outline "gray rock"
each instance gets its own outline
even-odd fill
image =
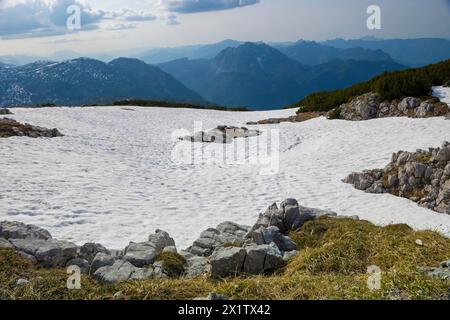
[[[225,248],[217,248],[213,253],[210,258],[211,266],[211,273],[214,278],[221,278],[238,274],[242,271],[243,266],[246,255],[246,250],[242,248],[232,247],[227,247]]]
[[[30,282],[29,280],[25,279],[19,279],[16,281],[16,285],[19,286],[24,286],[29,284]]]
[[[243,271],[247,274],[254,274],[252,275],[262,274],[274,271],[284,266],[285,263],[281,252],[274,243],[267,245],[257,245],[249,246],[245,248],[247,254],[244,265]]]
[[[155,231],[155,234],[150,235],[148,241],[155,249],[158,253],[162,251],[165,247],[175,246],[175,242],[174,239],[170,237],[170,235],[166,232],[159,229]]]
[[[194,256],[192,256],[188,258],[185,257],[186,261],[185,278],[191,279],[192,278],[196,278],[202,276],[211,272],[211,265],[206,257]]]
[[[441,267],[444,268],[450,268],[450,260],[446,260],[448,261],[444,261],[441,263]]]
[[[88,273],[90,268],[89,262],[87,260],[80,258],[76,258],[69,260],[66,265],[66,267],[73,266],[77,266],[79,267],[81,272],[84,273]]]
[[[79,258],[87,260],[90,264],[98,253],[110,254],[110,251],[103,246],[103,245],[96,243],[86,243],[80,247],[80,249]]]
[[[116,260],[117,259],[113,256],[105,253],[100,252],[98,253],[97,253],[92,262],[90,267],[89,274],[93,274],[100,268],[108,266],[112,266]]]
[[[296,249],[296,244],[288,237],[282,234],[278,228],[279,227],[272,226],[267,228],[261,227],[253,232],[251,235],[254,243],[258,245],[266,244],[275,243],[281,251],[291,251]]]
[[[0,237],[7,239],[29,239],[44,240],[48,240],[52,238],[50,234],[47,230],[41,228],[34,225],[28,225],[23,223],[11,221],[2,221],[0,224]]]
[[[243,243],[246,234],[250,228],[246,226],[244,226],[231,222],[224,222],[219,225],[216,229],[210,228],[202,232],[199,239],[196,240],[191,247],[186,250],[194,255],[208,257],[213,253],[215,249],[227,243],[231,243],[239,245]]]
[[[68,260],[74,259],[77,255],[78,247],[74,244],[69,242],[50,239],[51,240],[16,239],[9,240],[16,250],[19,250],[35,257],[39,265],[49,268],[61,266],[65,266]]]
[[[406,112],[411,109],[414,109],[420,106],[421,100],[417,98],[413,97],[406,97],[408,98],[404,98],[400,103],[398,107],[400,111],[405,112]]]
[[[13,248],[12,244],[7,240],[5,238],[1,238],[0,236],[0,248],[10,249]]]
[[[153,273],[153,269],[151,267],[143,269],[138,268],[134,266],[130,263],[126,261],[121,260],[117,260],[112,266],[107,266],[97,269],[93,275],[95,279],[102,283],[111,284],[125,281],[134,280],[139,280],[146,279],[152,277]]]
[[[125,253],[123,257],[124,260],[129,262],[135,266],[140,267],[147,266],[153,263],[159,252],[154,246],[154,242],[147,242],[143,243],[130,243],[125,250]],[[164,249],[162,247],[161,251]]]
[[[17,251],[18,254],[23,258],[33,264],[37,264],[38,262],[36,258],[34,256],[21,251]]]
[[[154,278],[159,279],[169,279],[169,275],[165,272],[163,264],[163,261],[156,261],[153,265],[153,274]]]
[[[437,154],[434,158],[435,162],[436,161],[448,162],[450,159],[450,147],[444,147],[439,150]]]
[[[284,252],[283,257],[284,262],[286,263],[296,257],[299,253],[300,252],[296,250],[292,250],[294,251]]]

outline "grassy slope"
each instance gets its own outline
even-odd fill
[[[450,59],[442,62],[421,68],[411,69],[403,71],[390,72],[382,74],[366,82],[356,84],[345,89],[326,92],[319,92],[308,96],[287,108],[299,108],[299,112],[324,111],[329,111],[354,98],[368,92],[378,92],[381,100],[389,100],[398,99],[409,96],[426,96],[431,94],[431,87],[444,84],[450,80]]]
[[[115,292],[122,291],[125,299],[192,299],[213,292],[223,293],[234,299],[396,299],[400,298],[415,299],[441,299],[447,296],[450,284],[438,279],[433,279],[419,272],[416,267],[425,266],[435,266],[450,257],[450,240],[430,231],[415,232],[405,225],[394,225],[386,227],[378,227],[364,221],[321,219],[307,224],[298,232],[291,234],[301,250],[300,255],[291,261],[284,270],[273,276],[256,276],[245,278],[233,278],[222,280],[212,280],[206,277],[190,280],[155,280],[151,279],[111,285],[100,285],[88,277],[82,277],[82,289],[69,291],[65,287],[67,276],[64,270],[48,270],[36,269],[10,250],[0,250],[0,299],[112,299]],[[382,290],[371,292],[366,285],[368,277],[366,270],[369,265],[378,265],[382,271]],[[31,279],[31,284],[20,287],[15,286],[16,281],[21,278]],[[416,244],[416,239],[422,239],[423,247]]]

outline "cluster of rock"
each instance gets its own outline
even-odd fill
[[[285,266],[287,261],[298,254],[296,244],[287,236],[288,232],[300,228],[305,222],[325,215],[332,217],[338,216],[333,212],[299,206],[297,200],[289,199],[282,202],[279,209],[275,203],[260,215],[255,225],[249,227],[230,222],[221,223],[217,228],[204,230],[194,244],[185,250],[177,252],[174,241],[166,231],[158,230],[149,236],[147,241],[139,243],[130,243],[123,251],[110,251],[100,244],[90,243],[78,246],[70,242],[53,239],[49,232],[36,226],[6,221],[0,222],[0,248],[9,248],[17,251],[20,255],[41,267],[50,268],[78,266],[81,272],[88,273],[100,282],[109,283],[150,278],[161,278],[178,277],[193,278],[207,275],[217,278],[238,275],[254,275],[271,273]],[[182,261],[181,272],[176,274],[171,273],[163,258],[164,254],[169,254]]]
[[[247,128],[243,127],[223,126],[218,126],[217,128],[210,130],[206,132],[203,131],[197,132],[192,136],[180,137],[180,140],[195,142],[206,143],[221,143],[223,144],[232,143],[233,139],[240,138],[246,138],[253,137],[261,135],[261,132],[257,130],[251,130]]]
[[[12,119],[6,118],[2,118],[0,121],[0,138],[5,138],[15,136],[25,136],[35,138],[41,137],[45,137],[50,138],[63,136],[56,128],[52,129],[42,128],[44,127],[35,126],[28,124],[23,124],[16,121]]]
[[[321,116],[325,116],[327,114],[324,112],[303,112],[296,115],[283,118],[272,118],[255,121],[247,122],[247,125],[257,125],[278,124],[288,122],[293,123],[297,123],[302,122],[316,118]]]
[[[439,267],[422,268],[424,269],[420,270],[426,273],[432,277],[444,280],[450,280],[450,260],[441,263]]]
[[[401,151],[394,153],[390,162],[384,169],[367,170],[361,173],[352,173],[342,181],[352,184],[358,189],[371,193],[389,193],[397,196],[404,197],[416,202],[420,205],[438,212],[443,213],[450,214],[450,143],[446,142],[439,148],[431,148],[428,150],[418,150],[414,153],[405,151]]]
[[[9,109],[5,108],[0,108],[0,115],[11,115],[12,113]]]
[[[354,121],[359,121],[377,118],[405,116],[415,118],[423,118],[444,116],[448,116],[450,112],[448,105],[432,98],[423,100],[423,99],[412,97],[408,97],[401,100],[394,100],[390,102],[379,102],[379,95],[371,92],[358,97],[349,102],[338,107],[330,111],[326,116],[330,119],[338,119]]]

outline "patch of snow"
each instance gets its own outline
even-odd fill
[[[447,103],[450,107],[450,87],[444,87],[440,86],[438,87],[433,87],[433,96],[438,97],[442,102]]]
[[[209,164],[181,165],[171,162],[171,151],[176,142],[170,136],[175,129],[193,130],[194,121],[203,121],[203,129],[209,129],[219,125],[241,126],[250,121],[293,115],[295,110],[239,113],[201,110],[132,107],[133,111],[127,111],[117,107],[93,107],[89,108],[62,108],[14,109],[12,117],[19,121],[59,129],[65,136],[61,138],[47,139],[14,138],[0,139],[0,220],[15,220],[36,224],[49,230],[56,238],[74,241],[79,244],[90,241],[99,242],[111,248],[122,248],[130,241],[142,241],[157,228],[168,231],[175,239],[178,247],[183,248],[191,244],[203,230],[226,220],[249,225],[255,222],[259,213],[272,203],[290,197],[297,198],[302,205],[332,210],[344,215],[357,215],[378,224],[405,223],[417,229],[433,229],[450,236],[450,215],[443,215],[420,207],[414,202],[387,194],[381,195],[364,193],[340,181],[351,172],[384,167],[389,161],[392,153],[402,150],[414,151],[418,148],[438,147],[445,140],[450,141],[450,121],[439,118],[420,119],[398,118],[378,119],[364,122],[332,121],[320,118],[301,123],[283,123],[278,125],[252,126],[261,129],[273,128],[280,130],[280,169],[277,175],[260,175],[258,167],[250,165],[222,165]]]

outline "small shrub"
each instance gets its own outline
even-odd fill
[[[186,261],[184,257],[177,253],[171,252],[163,252],[157,256],[156,261],[162,261],[163,263],[163,269],[167,274],[170,277],[178,277],[182,275],[184,273]]]

